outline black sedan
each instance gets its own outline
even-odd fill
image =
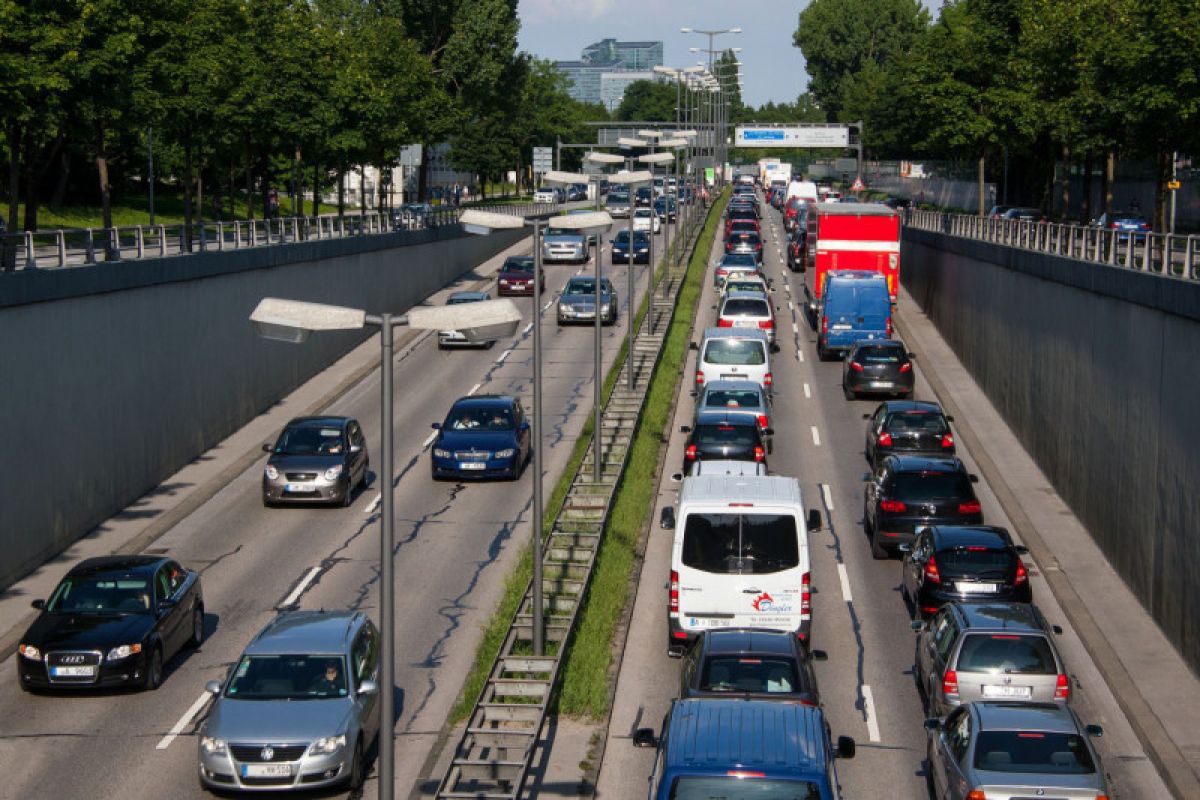
[[[913,357],[901,342],[892,340],[861,340],[852,346],[843,363],[842,387],[846,400],[853,400],[862,394],[889,394],[910,397],[914,389]]]
[[[508,256],[499,270],[497,284],[497,295],[502,296],[532,296],[534,291],[535,263],[532,255]],[[543,275],[539,291],[545,291],[545,280]]]
[[[203,639],[204,604],[199,574],[163,556],[128,555],[91,558],[71,569],[54,590],[49,599],[32,602],[42,612],[19,641],[17,662],[19,682],[24,690],[131,687],[155,690],[163,679],[163,665],[182,648],[199,646]]]
[[[743,414],[720,411],[698,413],[694,426],[681,426],[681,432],[689,434],[685,448],[683,470],[686,475],[694,462],[712,459],[766,463],[765,437],[771,437],[774,432],[772,428],[760,429],[755,417]]]
[[[946,602],[1033,602],[1028,572],[1020,557],[1027,552],[1026,547],[1015,545],[1005,528],[986,526],[937,526],[923,529],[912,545],[900,546],[907,553],[903,565],[901,591],[914,610],[914,618],[927,619]]]
[[[433,480],[502,477],[517,481],[532,455],[530,423],[518,398],[505,395],[474,395],[460,398],[455,402],[443,422],[431,424],[437,433],[431,449],[431,470]]]
[[[969,473],[958,457],[931,457],[911,455],[892,455],[883,459],[874,475],[865,475],[864,506],[864,528],[870,539],[873,558],[884,559],[899,546],[911,543],[920,528],[935,524],[976,525],[983,523],[981,506],[972,487],[977,478]]]
[[[627,227],[618,231],[611,244],[611,260],[612,264],[623,263],[629,263],[629,251],[630,233]],[[633,234],[633,259],[635,264],[649,264],[651,247],[650,234],[643,230],[635,230]]]
[[[263,444],[263,450],[271,454],[265,467],[262,482],[262,502],[267,508],[282,502],[312,502],[346,506],[351,505],[355,489],[367,483],[369,460],[365,437],[359,423],[350,417],[296,417],[289,422],[274,444]]]
[[[882,404],[871,414],[864,414],[862,418],[870,420],[866,432],[865,455],[873,467],[885,456],[895,452],[916,453],[930,455],[955,455],[955,443],[949,424],[954,418],[945,415],[937,403],[924,401],[892,400]]]
[[[817,707],[821,702],[811,661],[827,659],[826,652],[819,650],[806,652],[802,643],[793,633],[763,629],[728,629],[704,630],[682,658],[680,698],[733,696],[790,701]]]

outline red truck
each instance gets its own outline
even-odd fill
[[[812,207],[807,220],[806,263],[808,274],[805,279],[804,287],[809,305],[815,312],[821,299],[827,272],[831,270],[860,270],[880,273],[886,277],[892,303],[896,301],[899,284],[900,234],[900,214],[884,205],[855,203],[819,203]]]

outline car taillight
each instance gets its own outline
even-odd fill
[[[718,327],[733,327],[733,322],[731,319],[723,318],[718,318]]]
[[[950,448],[954,446],[954,442],[953,438],[951,434],[946,434],[942,436],[941,443],[941,448]]]
[[[1070,691],[1068,676],[1065,674],[1058,674],[1054,696],[1054,700],[1068,700]]]
[[[826,334],[828,333],[828,318],[822,318],[821,333]]]
[[[756,250],[760,250],[762,249],[762,245],[760,241],[759,243],[756,243]]]
[[[891,338],[893,331],[893,324],[890,315],[885,321],[885,325],[886,337]]]
[[[966,800],[987,800],[986,793],[982,790],[972,790],[966,797]]]
[[[698,385],[702,385],[705,379],[703,371],[697,371],[695,379],[695,383]]]
[[[912,366],[911,362],[906,362],[900,366],[899,371],[901,373],[906,373],[912,371]]]
[[[755,461],[760,463],[764,461],[765,457],[765,453],[764,448],[760,445],[755,445],[754,451],[754,455]]]
[[[768,387],[773,386],[773,377],[772,373],[768,372],[764,377],[764,385]]]
[[[801,620],[811,619],[811,594],[810,573],[806,572],[802,574],[801,591]]]
[[[1113,229],[1118,229],[1119,227],[1119,223],[1115,222],[1114,222],[1109,226]]]
[[[957,697],[959,690],[956,671],[952,670],[948,670],[944,673],[942,690],[944,695],[948,697]]]
[[[679,575],[677,571],[671,570],[670,574],[669,597],[669,611],[672,613],[678,613],[679,609]]]
[[[941,584],[941,579],[935,556],[931,556],[924,567],[924,576],[927,582]]]
[[[882,500],[880,504],[881,510],[890,513],[902,513],[906,511],[906,506],[904,502],[897,500],[892,500]]]
[[[686,460],[695,460],[697,457],[697,446],[693,444],[686,446],[685,455]]]
[[[958,507],[959,513],[966,514],[973,514],[981,512],[981,503],[977,500],[961,502]]]
[[[760,320],[757,326],[761,329],[774,329],[774,320]]]
[[[769,420],[766,414],[758,414],[757,417],[757,421],[760,428],[764,429],[769,427]]]
[[[863,372],[864,370],[863,365],[853,361],[849,361],[849,368],[856,372]]]
[[[1026,584],[1028,581],[1028,572],[1022,561],[1018,559],[1016,574],[1014,580],[1014,586],[1020,586]]]
[[[890,433],[884,432],[879,435],[877,444],[880,446],[889,446],[889,447],[893,445],[893,440]]]

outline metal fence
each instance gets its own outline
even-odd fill
[[[973,215],[932,211],[910,210],[906,222],[915,228],[1073,258],[1089,262],[1153,273],[1188,280],[1200,280],[1200,236],[1125,231],[1084,225],[984,218]]]

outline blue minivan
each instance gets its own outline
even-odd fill
[[[673,701],[661,738],[656,738],[652,729],[640,729],[635,733],[634,746],[658,748],[649,784],[649,800],[706,800],[715,797],[743,800],[766,797],[797,798],[804,800],[836,800],[839,796],[835,759],[854,757],[855,741],[848,737],[838,737],[836,749],[831,743],[827,725],[821,708],[796,703],[728,698],[698,698]]]
[[[827,273],[825,288],[817,314],[818,337],[817,346],[818,356],[822,361],[845,355],[858,340],[890,339],[892,332],[892,312],[886,276],[879,273],[864,271],[832,271]]]

